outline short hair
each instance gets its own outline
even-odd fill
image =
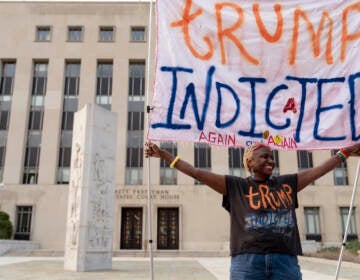
[[[270,149],[268,146],[260,142],[256,142],[246,147],[246,148],[244,152],[243,160],[243,164],[246,170],[250,172],[252,172],[251,171],[248,165],[248,161],[252,156],[254,151],[255,151],[263,147],[266,147]]]

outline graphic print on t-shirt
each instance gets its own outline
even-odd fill
[[[260,184],[257,188],[253,186],[249,186],[248,193],[245,197],[250,208],[258,211],[251,212],[245,216],[245,229],[248,231],[264,229],[270,230],[274,233],[280,233],[284,234],[290,231],[288,230],[294,227],[294,220],[290,209],[293,207],[292,188],[286,184],[282,184],[279,189],[275,190],[264,184]]]
[[[257,230],[261,228],[272,228],[272,232],[284,233],[288,227],[293,227],[294,223],[292,215],[290,211],[286,209],[280,209],[276,212],[254,213],[250,214],[245,217],[245,223],[246,221],[245,228],[247,230]]]
[[[249,187],[249,194],[245,195],[246,198],[248,198],[248,202],[250,207],[255,210],[262,209],[266,209],[270,207],[274,210],[282,208],[290,208],[293,206],[292,191],[291,187],[286,184],[282,184],[280,190],[271,190],[268,185],[260,184],[258,187],[258,191],[254,190],[254,187],[252,186]]]

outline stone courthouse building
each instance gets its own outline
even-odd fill
[[[145,254],[148,249],[148,233],[147,178],[150,173],[152,231],[155,251],[159,254],[170,251],[178,255],[188,252],[207,254],[229,254],[229,214],[221,207],[222,197],[199,182],[176,171],[157,159],[143,159],[143,148],[147,131],[146,116],[147,97],[146,90],[147,81],[152,84],[155,61],[155,26],[152,30],[151,58],[148,62],[149,2],[54,2],[2,2],[0,7],[0,177],[5,186],[0,189],[0,210],[8,212],[14,225],[13,239],[39,241],[41,249],[59,251],[64,250],[74,113],[88,103],[96,103],[116,113],[118,117],[117,138],[115,200],[113,250],[129,254]],[[346,163],[315,182],[299,194],[299,205],[297,216],[302,241],[314,240],[321,245],[341,245],[356,173],[357,159],[351,158]],[[225,174],[246,175],[242,162],[243,149],[212,147],[202,144],[167,144],[162,146],[198,167]],[[277,174],[293,173],[318,164],[330,157],[333,152],[325,150],[310,152],[300,151],[274,152]],[[360,227],[360,204],[357,198],[350,225],[349,238],[357,238]]]

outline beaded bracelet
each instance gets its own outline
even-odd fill
[[[345,162],[349,156],[344,150],[340,150],[335,154],[339,157],[340,157],[343,162]]]
[[[349,158],[350,155],[344,150],[342,149],[339,151],[347,158]]]
[[[177,155],[174,160],[171,162],[170,167],[170,168],[174,168],[176,164],[180,159],[179,155],[178,157]]]

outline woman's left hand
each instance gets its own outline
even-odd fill
[[[360,143],[358,143],[354,145],[346,148],[342,149],[343,150],[350,156],[360,156]]]

